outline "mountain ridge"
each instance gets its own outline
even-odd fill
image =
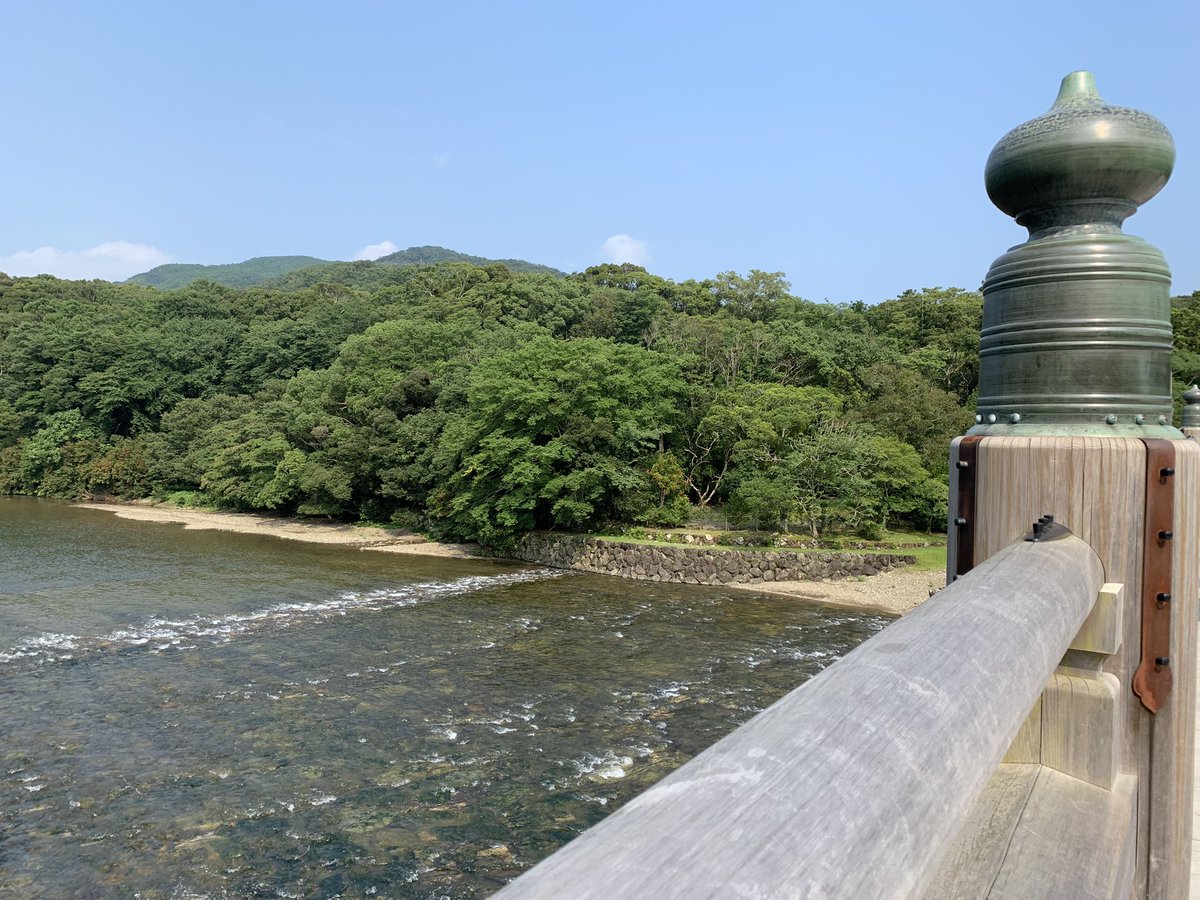
[[[204,279],[232,287],[248,287],[301,268],[323,264],[326,260],[308,256],[264,256],[251,258],[238,263],[208,265],[202,264],[175,263],[165,264],[126,279],[126,283],[146,285],[165,290],[183,287],[197,280]]]
[[[494,259],[476,256],[433,245],[413,247],[377,258],[374,262],[395,265],[428,265],[440,262],[464,262],[479,266],[499,263],[504,265],[514,272],[528,272],[548,274],[564,277],[566,273],[552,267],[519,259]]]
[[[234,263],[212,265],[180,263],[165,264],[127,278],[125,283],[145,285],[164,290],[178,289],[202,279],[236,288],[250,287],[277,280],[300,270],[317,269],[328,266],[345,267],[348,263],[307,256],[261,256]],[[564,277],[566,273],[552,267],[517,259],[490,259],[431,245],[410,247],[371,261],[355,261],[354,266],[405,266],[430,265],[442,262],[463,262],[478,266],[502,264],[515,272],[532,272]],[[319,279],[320,273],[313,271],[311,275]]]

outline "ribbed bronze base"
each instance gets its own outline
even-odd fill
[[[1179,436],[1172,426],[1171,370],[1170,273],[1162,253],[1143,240],[1112,230],[1079,226],[1021,244],[996,260],[985,279],[980,381],[976,433],[1011,433],[1014,425],[1027,433],[1062,433],[1065,426],[1091,434],[1149,437]]]

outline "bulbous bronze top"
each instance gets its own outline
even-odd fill
[[[1009,131],[992,150],[985,167],[985,185],[993,203],[1037,236],[1062,230],[1119,231],[1122,221],[1163,188],[1172,171],[1175,157],[1174,141],[1160,120],[1137,110],[1109,105],[1098,94],[1092,73],[1080,70],[1064,77],[1055,105],[1046,113]]]

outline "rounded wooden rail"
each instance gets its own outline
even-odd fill
[[[920,897],[957,832],[1089,612],[1103,582],[1102,566],[1089,545],[1070,534],[1052,541],[1014,543],[707,750],[500,891],[503,900],[585,898],[887,898]]]

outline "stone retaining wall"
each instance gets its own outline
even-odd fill
[[[548,566],[660,582],[700,584],[753,583],[802,580],[824,580],[873,575],[916,562],[914,557],[906,555],[833,552],[743,551],[705,547],[674,546],[666,547],[600,539],[586,536],[540,533],[526,535],[510,554],[515,558]]]
[[[645,529],[645,533],[637,536],[654,541],[676,544],[727,547],[736,549],[743,547],[837,551],[844,550],[858,550],[876,548],[878,543],[852,538],[816,539],[795,534],[779,534],[755,533],[752,537],[746,532],[705,532],[690,531],[682,532],[667,530]],[[929,541],[915,542],[891,543],[893,549],[914,549],[934,546],[934,542]]]

